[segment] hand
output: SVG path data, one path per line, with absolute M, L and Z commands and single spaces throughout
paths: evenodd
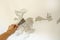
M 9 26 L 8 31 L 11 35 L 12 34 L 17 30 L 18 26 L 19 25 L 13 24 Z

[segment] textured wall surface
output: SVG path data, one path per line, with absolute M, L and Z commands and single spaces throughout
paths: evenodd
M 27 9 L 27 13 L 25 15 L 24 13 L 24 17 L 23 15 L 24 19 L 26 19 L 30 17 L 34 19 L 32 20 L 35 20 L 33 24 L 33 28 L 36 30 L 34 32 L 30 34 L 26 33 L 23 33 L 18 36 L 16 36 L 17 32 L 15 33 L 6 40 L 59 40 L 60 36 L 60 30 L 59 32 L 60 28 L 60 10 L 59 12 L 60 8 L 60 2 L 59 4 L 60 0 L 0 0 L 0 34 L 4 33 L 7 29 L 10 24 L 16 23 L 14 19 L 16 17 L 15 12 L 15 10 L 19 10 L 18 11 L 21 9 L 25 9 L 23 8 Z M 49 15 L 47 17 L 47 14 L 51 14 Z M 51 16 L 50 17 L 50 15 L 51 15 Z M 17 29 L 17 31 L 18 31 L 18 30 Z

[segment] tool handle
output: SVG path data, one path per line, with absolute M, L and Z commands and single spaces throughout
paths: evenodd
M 18 24 L 18 26 L 24 23 L 25 22 L 24 17 Z

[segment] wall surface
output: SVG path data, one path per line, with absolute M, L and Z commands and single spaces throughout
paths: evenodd
M 60 8 L 60 2 L 59 4 L 60 1 L 58 0 L 0 0 L 0 34 L 4 33 L 7 29 L 9 25 L 15 23 L 14 17 L 15 18 L 16 17 L 15 12 L 15 10 L 19 10 L 25 8 L 23 9 L 27 9 L 27 12 L 24 16 L 25 19 L 31 17 L 34 19 L 38 16 L 42 16 L 40 17 L 46 18 L 47 17 L 47 13 L 51 14 L 51 15 L 53 19 L 52 21 L 43 20 L 43 21 L 34 22 L 33 27 L 35 28 L 35 32 L 31 34 L 30 35 L 29 37 L 28 34 L 25 33 L 24 35 L 24 33 L 18 36 L 17 36 L 14 34 L 7 39 L 10 40 L 59 40 L 60 35 L 59 37 L 60 33 L 60 30 L 59 32 L 60 28 L 60 23 L 58 24 L 57 25 L 57 21 L 60 17 L 60 10 L 59 12 Z

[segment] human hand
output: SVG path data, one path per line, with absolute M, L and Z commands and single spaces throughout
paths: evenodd
M 18 26 L 19 25 L 13 24 L 11 25 L 10 25 L 7 31 L 11 34 L 12 34 L 17 30 Z

